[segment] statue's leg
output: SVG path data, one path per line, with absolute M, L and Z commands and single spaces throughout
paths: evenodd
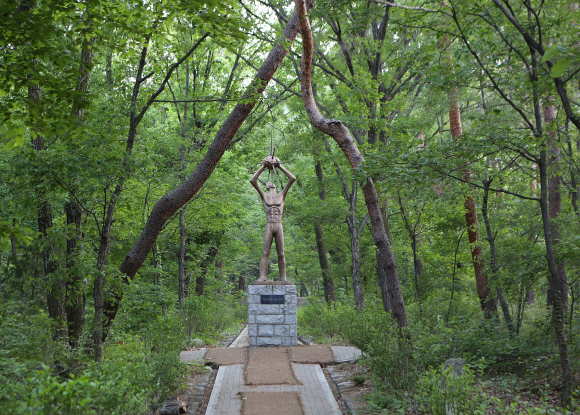
M 265 233 L 263 247 L 263 253 L 260 265 L 260 276 L 258 281 L 265 281 L 267 276 L 269 258 L 270 254 L 271 246 L 273 238 L 273 234 L 272 223 L 267 223 Z
M 276 246 L 278 257 L 278 263 L 280 274 L 280 281 L 286 281 L 286 264 L 284 250 L 284 240 L 282 223 L 278 223 L 275 234 L 275 238 Z

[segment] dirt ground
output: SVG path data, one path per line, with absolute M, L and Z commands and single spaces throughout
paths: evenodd
M 304 413 L 298 392 L 248 392 L 242 394 L 242 415 L 304 415 Z
M 295 385 L 299 384 L 292 369 L 287 348 L 272 347 L 268 348 L 248 349 L 248 362 L 246 366 L 245 381 L 247 385 L 278 385 L 282 384 Z

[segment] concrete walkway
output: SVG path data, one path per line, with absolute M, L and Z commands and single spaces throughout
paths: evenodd
M 252 386 L 244 384 L 244 364 L 238 364 L 219 367 L 205 415 L 240 415 L 242 404 L 241 393 L 246 392 L 299 392 L 305 415 L 343 415 L 335 399 L 320 364 L 304 364 L 292 363 L 292 368 L 297 379 L 302 384 L 298 385 L 274 385 Z M 331 346 L 337 362 L 343 362 L 355 360 L 361 355 L 360 350 L 353 347 L 339 346 Z M 202 349 L 194 351 L 185 351 L 181 353 L 181 360 L 185 362 L 199 361 L 203 359 L 206 350 Z M 246 327 L 230 347 L 248 347 L 248 331 Z

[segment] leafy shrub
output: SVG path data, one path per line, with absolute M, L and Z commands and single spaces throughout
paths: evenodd
M 180 311 L 180 315 L 184 329 L 187 334 L 188 342 L 192 339 L 194 333 L 198 335 L 206 335 L 222 331 L 237 324 L 242 320 L 247 320 L 247 306 L 240 305 L 237 297 L 227 296 L 219 298 L 213 298 L 202 296 L 191 295 L 184 300 Z
M 443 365 L 436 369 L 430 368 L 426 375 L 420 378 L 418 382 L 418 390 L 414 397 L 420 410 L 433 415 L 446 415 L 450 409 L 454 413 L 463 414 L 485 414 L 490 401 L 490 399 L 481 388 L 475 384 L 475 373 L 466 367 L 462 376 L 457 376 L 454 372 L 452 366 L 445 369 Z
M 105 346 L 103 361 L 98 363 L 92 361 L 85 355 L 85 362 L 76 363 L 79 368 L 78 373 L 64 376 L 45 364 L 38 369 L 25 371 L 23 365 L 13 366 L 12 375 L 2 374 L 2 388 L 0 388 L 0 413 L 13 414 L 94 414 L 112 415 L 119 414 L 143 414 L 150 410 L 156 410 L 169 394 L 173 393 L 181 384 L 185 366 L 178 360 L 182 344 L 181 321 L 177 313 L 168 317 L 159 316 L 143 329 L 140 336 L 136 334 L 126 334 L 121 337 L 110 337 Z M 0 362 L 5 367 L 11 362 L 1 358 Z M 21 348 L 26 348 L 25 339 L 20 339 Z M 46 327 L 46 336 L 50 339 L 50 326 Z M 37 362 L 30 360 L 28 364 Z M 50 364 L 51 359 L 45 359 Z
M 404 337 L 400 336 L 400 332 L 390 315 L 384 312 L 381 302 L 369 296 L 365 310 L 357 310 L 353 304 L 347 301 L 339 301 L 329 307 L 323 302 L 311 301 L 309 306 L 301 308 L 298 312 L 299 328 L 307 327 L 307 332 L 317 335 L 327 335 L 331 337 L 337 337 L 360 349 L 365 354 L 365 358 L 372 370 L 373 376 L 379 386 L 387 386 L 394 394 L 403 393 L 407 390 L 412 390 L 418 378 L 414 348 Z

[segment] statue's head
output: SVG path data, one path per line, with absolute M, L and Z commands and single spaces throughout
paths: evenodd
M 274 183 L 272 182 L 267 182 L 266 187 L 267 191 L 268 190 L 272 188 L 275 189 L 276 187 Z

